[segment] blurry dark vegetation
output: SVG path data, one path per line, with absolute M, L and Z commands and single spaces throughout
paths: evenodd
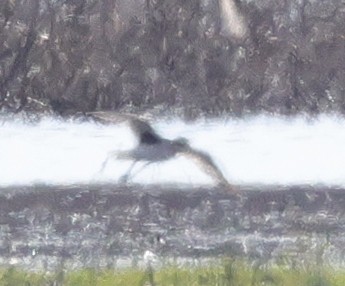
M 235 116 L 264 112 L 284 114 L 332 112 L 345 113 L 345 3 L 339 0 L 293 0 L 287 1 L 265 0 L 43 0 L 1 0 L 0 5 L 0 111 L 21 112 L 52 112 L 63 114 L 96 110 L 174 110 L 182 115 L 192 118 L 202 115 L 218 116 L 224 114 Z

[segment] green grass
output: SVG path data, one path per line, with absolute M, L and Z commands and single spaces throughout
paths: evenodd
M 58 286 L 62 285 L 71 286 L 121 286 L 125 285 L 136 286 L 146 286 L 150 285 L 161 286 L 176 286 L 180 285 L 187 286 L 212 285 L 217 286 L 261 286 L 265 285 L 270 286 L 341 286 L 345 285 L 345 270 L 323 269 L 319 269 L 310 267 L 307 269 L 300 269 L 276 266 L 268 267 L 251 267 L 246 263 L 228 260 L 219 265 L 212 265 L 200 267 L 187 267 L 181 268 L 177 266 L 171 266 L 156 270 L 122 269 L 117 271 L 111 270 L 102 270 L 86 269 L 68 272 L 58 272 L 54 274 L 47 274 L 27 272 L 18 269 L 12 268 L 0 270 L 0 286 L 40 286 L 53 285 Z

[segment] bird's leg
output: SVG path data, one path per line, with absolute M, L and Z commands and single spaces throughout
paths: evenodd
M 119 182 L 122 183 L 127 183 L 128 180 L 131 172 L 137 162 L 136 160 L 134 161 L 133 161 L 126 173 L 120 177 Z
M 154 162 L 146 162 L 145 164 L 141 166 L 142 167 L 137 170 L 136 171 L 135 173 L 131 175 L 132 178 L 142 171 L 142 170 L 152 163 Z
M 113 151 L 109 153 L 107 157 L 102 164 L 102 166 L 99 172 L 100 173 L 102 173 L 107 165 L 110 159 L 114 159 L 112 158 L 116 159 L 118 155 L 118 152 L 117 151 Z

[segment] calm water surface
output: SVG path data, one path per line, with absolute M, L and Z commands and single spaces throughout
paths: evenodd
M 260 116 L 248 119 L 233 120 L 202 121 L 191 124 L 186 124 L 179 120 L 171 121 L 156 121 L 153 125 L 166 138 L 186 137 L 195 148 L 208 152 L 215 160 L 229 180 L 237 184 L 306 184 L 345 185 L 345 119 L 333 116 L 324 116 L 311 120 L 303 118 L 286 119 Z M 131 149 L 137 142 L 126 125 L 104 126 L 93 123 L 80 123 L 47 118 L 36 124 L 30 124 L 19 121 L 8 121 L 0 122 L 0 186 L 23 185 L 42 183 L 51 184 L 64 184 L 115 183 L 128 169 L 130 162 L 112 160 L 103 172 L 99 172 L 103 161 L 110 151 Z M 134 183 L 152 184 L 161 183 L 178 183 L 196 185 L 205 185 L 212 184 L 211 180 L 198 169 L 193 163 L 182 157 L 164 163 L 154 164 L 146 168 L 132 179 Z M 141 168 L 139 163 L 136 168 Z

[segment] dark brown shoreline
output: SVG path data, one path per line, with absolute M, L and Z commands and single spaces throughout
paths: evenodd
M 67 261 L 74 267 L 85 267 L 114 266 L 120 257 L 126 257 L 134 260 L 143 256 L 146 251 L 150 251 L 159 257 L 214 258 L 228 256 L 242 257 L 263 261 L 278 261 L 284 258 L 293 261 L 314 260 L 318 259 L 325 263 L 341 265 L 345 251 L 345 189 L 339 187 L 311 186 L 278 186 L 242 187 L 238 196 L 227 193 L 220 189 L 200 188 L 191 189 L 174 186 L 144 186 L 94 185 L 48 186 L 41 185 L 24 187 L 0 187 L 0 264 L 5 265 L 13 264 L 29 268 L 39 268 L 53 269 Z

